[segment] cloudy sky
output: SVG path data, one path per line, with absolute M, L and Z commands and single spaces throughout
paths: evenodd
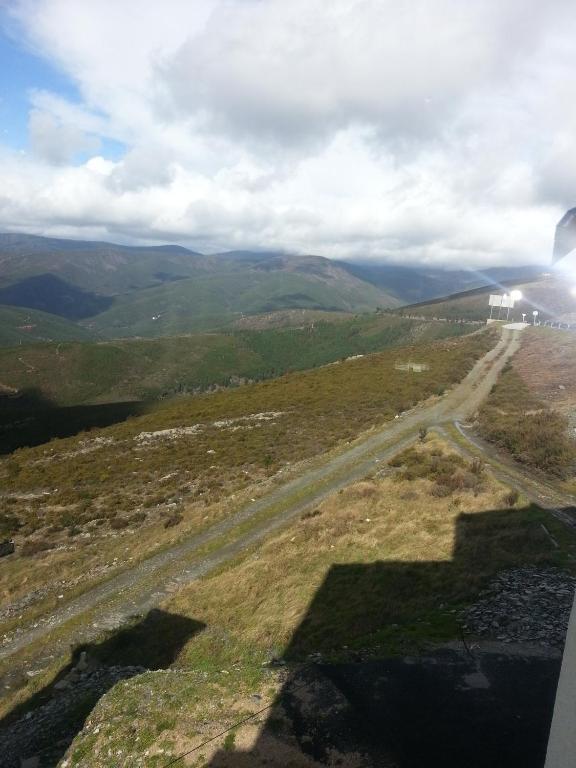
M 567 208 L 576 205 L 576 19 L 573 0 L 289 0 L 4 0 L 0 2 L 0 230 L 139 243 L 176 242 L 209 252 L 234 248 L 278 248 L 333 257 L 363 257 L 398 262 L 473 267 L 547 262 L 555 224 Z

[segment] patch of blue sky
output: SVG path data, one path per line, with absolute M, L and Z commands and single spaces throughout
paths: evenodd
M 72 103 L 81 104 L 80 94 L 73 80 L 44 58 L 36 55 L 23 43 L 19 44 L 17 36 L 17 29 L 6 13 L 0 10 L 0 143 L 14 150 L 25 150 L 29 149 L 28 120 L 31 107 L 30 94 L 34 91 L 46 91 L 51 92 Z M 122 143 L 108 138 L 101 138 L 100 154 L 114 162 L 122 157 L 126 150 Z M 81 162 L 87 158 L 79 155 L 74 161 Z
M 0 13 L 0 136 L 2 143 L 16 149 L 25 149 L 28 143 L 27 126 L 30 107 L 30 92 L 36 88 L 55 92 L 63 97 L 74 101 L 78 101 L 78 92 L 73 82 L 66 76 L 40 57 L 34 55 L 15 39 L 15 31 L 4 13 Z
M 118 162 L 126 154 L 126 145 L 121 142 L 108 138 L 102 137 L 99 153 L 104 158 L 113 162 Z

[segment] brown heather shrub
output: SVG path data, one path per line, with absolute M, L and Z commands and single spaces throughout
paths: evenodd
M 24 542 L 20 548 L 20 554 L 25 557 L 34 555 L 50 549 L 54 547 L 54 543 L 47 539 L 43 538 L 41 539 L 29 539 Z
M 164 524 L 164 528 L 167 529 L 178 525 L 182 522 L 183 518 L 182 514 L 178 513 L 173 513 L 165 520 Z
M 121 517 L 116 517 L 111 519 L 109 524 L 111 529 L 116 530 L 121 530 L 129 527 L 130 523 L 128 519 Z
M 576 445 L 568 437 L 568 422 L 562 415 L 549 409 L 533 396 L 520 376 L 511 366 L 507 366 L 479 414 L 479 430 L 483 437 L 510 453 L 516 460 L 554 476 L 565 478 L 573 472 L 576 462 Z
M 503 505 L 510 508 L 515 507 L 519 500 L 519 492 L 513 489 L 504 494 L 502 501 Z
M 415 448 L 410 448 L 390 460 L 390 465 L 401 468 L 395 477 L 398 482 L 420 479 L 428 479 L 434 483 L 429 493 L 438 497 L 446 497 L 457 491 L 471 491 L 476 495 L 481 489 L 484 470 L 483 463 L 475 461 L 468 463 L 459 455 L 454 453 L 445 454 L 440 450 L 420 451 Z

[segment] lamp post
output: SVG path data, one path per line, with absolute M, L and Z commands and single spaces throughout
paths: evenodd
M 524 325 L 525 323 L 526 313 L 522 313 L 522 321 Z
M 506 304 L 508 300 L 508 295 L 506 294 L 505 293 L 502 297 L 502 302 L 499 307 L 498 316 L 498 320 L 500 320 L 501 314 L 501 310 L 502 306 Z
M 537 319 L 539 312 L 536 310 L 535 309 L 532 313 L 533 317 L 533 324 L 535 327 Z

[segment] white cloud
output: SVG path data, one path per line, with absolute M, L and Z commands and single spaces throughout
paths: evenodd
M 75 125 L 61 123 L 50 113 L 34 109 L 29 114 L 29 133 L 32 152 L 40 159 L 56 165 L 63 165 L 69 162 L 79 153 L 93 153 L 99 150 L 100 142 L 97 137 L 86 134 Z
M 338 257 L 359 256 L 462 266 L 546 260 L 557 218 L 576 201 L 576 104 L 571 96 L 576 72 L 576 20 L 569 0 L 509 0 L 418 0 L 407 5 L 389 0 L 200 0 L 169 0 L 160 10 L 156 0 L 22 0 L 13 6 L 29 45 L 67 72 L 78 86 L 81 102 L 72 105 L 59 95 L 38 91 L 31 94 L 30 136 L 33 155 L 23 159 L 5 151 L 0 154 L 3 188 L 0 203 L 0 226 L 40 232 L 141 240 L 174 240 L 213 250 L 235 247 L 280 247 Z M 127 147 L 123 158 L 70 165 L 78 152 L 99 154 L 94 136 L 121 142 Z

